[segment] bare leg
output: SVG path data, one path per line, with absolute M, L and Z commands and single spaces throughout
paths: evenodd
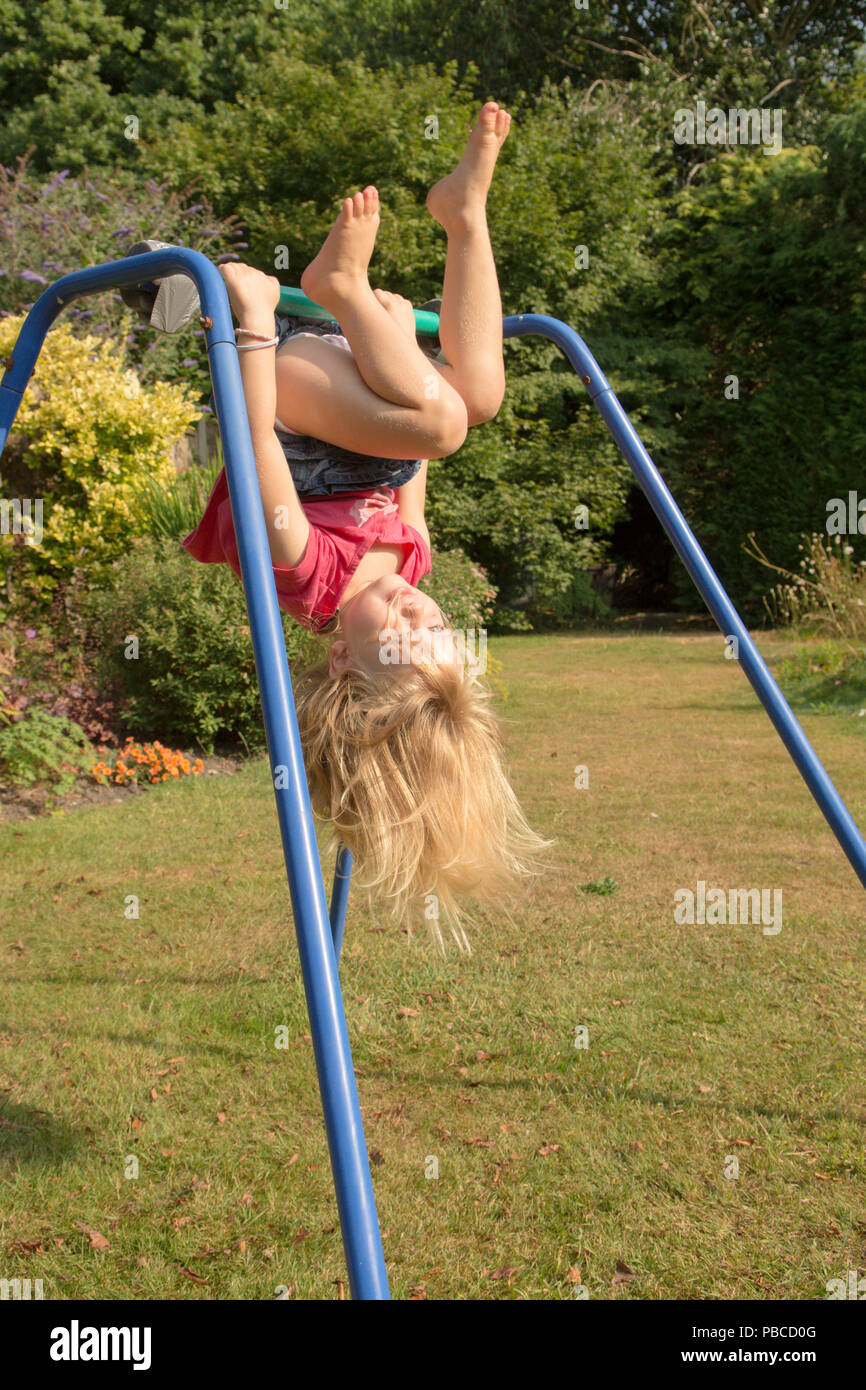
M 502 350 L 502 306 L 486 217 L 486 200 L 498 153 L 510 129 L 510 115 L 490 101 L 482 109 L 462 157 L 453 172 L 434 185 L 427 198 L 427 208 L 449 235 L 440 318 L 440 340 L 450 368 L 442 368 L 442 375 L 456 389 L 466 404 L 470 425 L 492 418 L 499 409 L 506 385 Z
M 366 274 L 379 222 L 379 201 L 376 189 L 371 186 L 346 201 L 322 249 L 300 278 L 303 291 L 334 314 L 351 348 L 357 369 L 369 389 L 387 403 L 420 412 L 425 418 L 437 416 L 466 431 L 466 410 L 457 392 L 433 370 L 430 361 L 406 334 L 372 289 Z

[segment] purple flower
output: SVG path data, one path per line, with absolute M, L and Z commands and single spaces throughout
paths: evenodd
M 45 285 L 49 283 L 47 279 L 35 272 L 28 270 L 18 272 L 18 277 L 29 282 L 39 283 Z
M 42 196 L 44 196 L 52 191 L 57 186 L 64 183 L 69 174 L 70 170 L 66 169 L 56 175 L 52 182 L 45 187 L 42 191 Z
M 33 639 L 32 638 L 36 637 L 36 630 L 31 628 L 27 628 L 25 632 L 26 637 Z
M 127 236 L 133 233 L 134 229 L 129 227 L 122 226 L 111 233 L 112 237 L 116 238 L 120 237 Z
M 193 367 L 198 365 L 198 359 L 191 359 L 187 358 L 182 360 L 181 365 L 184 367 Z
M 249 244 L 244 241 L 237 241 L 232 244 L 236 247 L 240 249 L 248 249 Z
M 189 215 L 204 210 L 204 205 L 200 203 L 191 206 L 186 210 L 186 214 Z
M 227 263 L 236 262 L 240 259 L 235 253 L 225 253 L 218 257 L 217 263 L 218 265 Z

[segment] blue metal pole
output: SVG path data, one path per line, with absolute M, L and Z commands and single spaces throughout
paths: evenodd
M 345 919 L 349 895 L 353 857 L 346 845 L 341 845 L 337 853 L 330 910 L 330 921 L 335 956 L 339 967 L 345 925 Z
M 657 469 L 586 344 L 569 326 L 549 316 L 531 314 L 506 317 L 502 325 L 505 338 L 535 333 L 553 340 L 569 359 L 626 458 L 666 532 L 724 636 L 737 638 L 738 659 L 775 727 L 862 883 L 866 888 L 866 842 L 798 722 Z
M 199 253 L 183 248 L 170 248 L 89 268 L 64 277 L 44 292 L 28 314 L 13 352 L 13 361 L 0 386 L 0 446 L 1 450 L 47 331 L 65 303 L 82 295 L 181 272 L 191 275 L 199 291 L 237 539 L 282 838 L 352 1296 L 357 1299 L 384 1300 L 389 1298 L 382 1246 L 306 779 L 275 585 L 226 288 L 217 268 Z

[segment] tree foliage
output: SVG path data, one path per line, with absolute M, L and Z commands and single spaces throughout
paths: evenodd
M 46 190 L 62 170 L 102 187 L 164 191 L 166 206 L 196 179 L 214 226 L 244 225 L 249 259 L 292 285 L 314 255 L 346 190 L 376 182 L 384 209 L 372 280 L 420 301 L 440 295 L 446 239 L 423 208 L 427 188 L 456 160 L 480 100 L 492 95 L 510 104 L 515 123 L 498 168 L 488 210 L 506 312 L 543 311 L 572 323 L 589 342 L 739 603 L 750 604 L 769 581 L 741 547 L 752 530 L 780 563 L 790 563 L 801 532 L 815 529 L 815 512 L 849 480 L 862 433 L 863 368 L 852 344 L 862 340 L 866 150 L 866 92 L 860 68 L 866 0 L 737 0 L 725 5 L 689 0 L 551 6 L 548 0 L 453 0 L 443 8 L 417 0 L 294 0 L 284 7 L 253 0 L 218 6 L 204 0 L 73 0 L 61 7 L 0 0 L 0 160 L 9 167 L 26 151 Z M 548 342 L 516 340 L 506 345 L 510 393 L 497 421 L 474 431 L 458 457 L 430 467 L 430 511 L 439 545 L 463 548 L 498 588 L 502 621 L 561 620 L 584 568 L 608 555 L 614 527 L 632 507 L 630 475 L 570 370 Z M 674 115 L 701 100 L 710 108 L 782 108 L 784 154 L 674 140 Z M 33 272 L 45 275 L 57 243 L 31 216 Z M 189 331 L 167 366 L 188 374 L 197 354 Z M 725 399 L 725 378 L 738 377 L 739 400 Z M 578 506 L 589 509 L 586 531 L 573 525 Z M 155 363 L 162 348 L 129 351 Z M 4 269 L 23 270 L 6 245 Z M 683 595 L 685 574 L 672 562 Z

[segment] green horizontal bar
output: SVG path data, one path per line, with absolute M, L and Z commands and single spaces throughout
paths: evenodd
M 277 311 L 286 314 L 306 318 L 311 320 L 332 321 L 334 316 L 326 309 L 310 300 L 300 289 L 282 286 Z M 417 333 L 424 335 L 437 335 L 439 330 L 439 315 L 431 311 L 414 309 Z

